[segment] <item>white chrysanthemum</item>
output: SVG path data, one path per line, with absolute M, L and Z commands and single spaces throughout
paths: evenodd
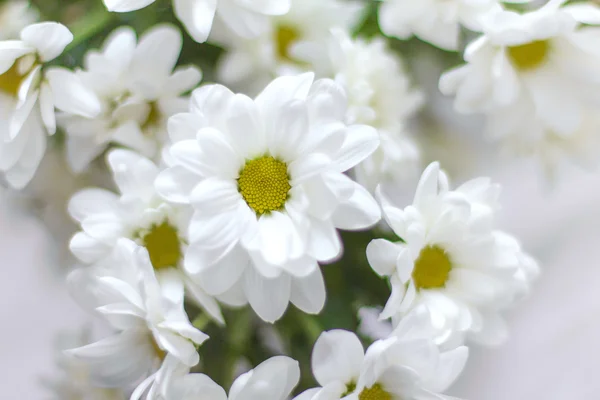
M 216 30 L 212 39 L 227 50 L 218 65 L 218 76 L 223 83 L 249 93 L 257 93 L 276 76 L 291 75 L 310 70 L 317 71 L 318 75 L 323 75 L 327 66 L 329 37 L 332 27 L 350 31 L 357 24 L 365 5 L 355 1 L 327 0 L 292 0 L 290 10 L 286 15 L 270 18 L 267 31 L 256 38 L 244 38 L 226 29 Z
M 85 263 L 106 262 L 114 247 L 121 238 L 131 239 L 148 251 L 151 262 L 165 295 L 174 301 L 180 301 L 185 292 L 218 321 L 224 322 L 217 302 L 210 296 L 195 282 L 196 278 L 186 272 L 183 268 L 183 258 L 187 245 L 187 232 L 191 214 L 189 207 L 167 204 L 154 190 L 154 181 L 159 172 L 157 166 L 150 161 L 131 151 L 116 148 L 108 154 L 107 160 L 120 194 L 116 194 L 105 189 L 93 188 L 83 190 L 74 195 L 69 203 L 69 213 L 81 225 L 82 231 L 75 234 L 70 243 L 70 248 L 74 255 Z
M 384 34 L 402 39 L 407 39 L 414 35 L 421 39 L 445 50 L 457 50 L 459 46 L 459 40 L 461 25 L 471 30 L 480 31 L 481 27 L 481 18 L 493 13 L 501 11 L 500 1 L 515 3 L 525 3 L 530 0 L 424 0 L 420 1 L 404 0 L 384 0 L 379 10 L 379 25 Z
M 351 39 L 348 34 L 340 30 L 333 31 L 334 38 L 330 56 L 336 81 L 345 88 L 348 99 L 347 121 L 352 124 L 357 123 L 370 125 L 377 129 L 381 140 L 381 145 L 373 155 L 362 162 L 354 169 L 358 182 L 374 191 L 375 187 L 383 181 L 397 181 L 417 173 L 417 166 L 419 159 L 419 151 L 412 139 L 408 136 L 407 125 L 408 119 L 413 115 L 423 102 L 423 97 L 421 92 L 413 88 L 400 60 L 388 47 L 385 40 L 378 38 L 369 41 L 362 39 Z
M 424 172 L 416 191 L 413 204 L 402 210 L 383 202 L 383 210 L 386 220 L 395 233 L 404 241 L 394 243 L 383 239 L 375 239 L 367 246 L 367 257 L 372 268 L 380 275 L 391 277 L 392 293 L 380 317 L 398 319 L 407 312 L 420 305 L 425 305 L 429 309 L 433 325 L 439 332 L 439 341 L 455 340 L 458 335 L 468 334 L 470 339 L 489 344 L 500 342 L 506 337 L 506 329 L 499 313 L 514 302 L 517 296 L 527 292 L 531 280 L 537 271 L 537 264 L 530 257 L 523 253 L 517 241 L 508 234 L 493 230 L 493 219 L 497 206 L 499 186 L 491 184 L 488 179 L 482 178 L 469 181 L 453 191 L 449 190 L 446 176 L 440 171 L 438 163 L 432 163 Z
M 148 400 L 164 392 L 168 386 L 166 382 L 175 374 L 186 370 L 200 362 L 196 347 L 201 344 L 209 337 L 192 326 L 181 302 L 176 303 L 163 296 L 146 251 L 127 239 L 122 239 L 116 244 L 111 264 L 75 270 L 69 277 L 69 285 L 72 292 L 81 305 L 101 315 L 118 332 L 112 336 L 80 348 L 69 350 L 68 354 L 85 363 L 90 375 L 91 384 L 101 387 L 125 387 L 139 383 L 130 400 L 137 399 L 149 389 Z
M 195 66 L 176 67 L 182 45 L 181 33 L 172 25 L 159 25 L 146 32 L 137 43 L 135 31 L 128 27 L 119 28 L 108 37 L 101 51 L 90 51 L 86 56 L 83 71 L 78 72 L 84 84 L 92 90 L 102 102 L 101 114 L 93 118 L 64 115 L 60 121 L 67 134 L 67 157 L 72 170 L 80 172 L 112 143 L 131 148 L 152 159 L 158 159 L 163 144 L 167 138 L 166 121 L 171 115 L 187 110 L 188 98 L 181 95 L 197 86 L 201 78 L 201 71 Z
M 18 38 L 20 31 L 27 26 L 34 23 L 38 20 L 38 14 L 34 7 L 27 1 L 16 0 L 6 2 L 0 6 L 0 40 L 9 40 Z
M 212 27 L 215 16 L 221 20 L 231 29 L 241 36 L 252 37 L 258 35 L 264 31 L 268 23 L 268 16 L 283 15 L 289 11 L 291 0 L 173 0 L 174 13 L 184 26 L 192 38 L 198 42 L 204 42 L 208 37 Z M 128 12 L 143 8 L 155 2 L 155 0 L 103 0 L 109 11 L 120 12 Z
M 168 201 L 191 204 L 195 211 L 189 230 L 190 245 L 185 255 L 185 268 L 192 273 L 198 273 L 206 291 L 231 304 L 243 304 L 248 301 L 260 317 L 267 321 L 274 321 L 281 317 L 290 301 L 305 312 L 316 313 L 322 309 L 325 299 L 325 287 L 318 263 L 336 259 L 342 253 L 342 244 L 335 228 L 355 230 L 369 227 L 380 219 L 380 211 L 370 194 L 343 173 L 369 156 L 379 145 L 377 133 L 372 127 L 345 124 L 346 100 L 342 88 L 329 79 L 313 82 L 314 74 L 277 78 L 254 100 L 244 95 L 236 94 L 219 85 L 204 86 L 192 94 L 191 113 L 176 115 L 169 122 L 169 132 L 174 143 L 167 152 L 172 166 L 161 173 L 156 182 L 158 190 Z
M 597 132 L 600 126 L 597 110 L 600 105 L 600 52 L 597 45 L 600 39 L 600 28 L 583 24 L 600 24 L 600 8 L 592 4 L 580 3 L 560 7 L 565 0 L 553 0 L 538 10 L 524 14 L 503 12 L 485 20 L 484 35 L 468 46 L 464 56 L 467 64 L 445 73 L 440 80 L 440 88 L 443 93 L 456 95 L 455 108 L 462 113 L 480 112 L 487 116 L 487 130 L 489 135 L 518 153 L 538 155 L 549 168 L 564 155 L 580 158 L 583 163 L 594 159 L 599 145 Z
M 233 383 L 228 397 L 222 388 L 204 374 L 189 374 L 178 379 L 174 379 L 164 399 L 166 400 L 285 400 L 289 398 L 300 377 L 300 369 L 297 361 L 285 356 L 275 356 L 263 362 L 255 368 L 239 376 Z
M 29 25 L 21 31 L 20 40 L 0 41 L 0 109 L 2 124 L 5 124 L 0 142 L 0 170 L 4 171 L 7 180 L 12 187 L 23 188 L 32 178 L 44 154 L 46 147 L 46 135 L 56 133 L 55 107 L 78 115 L 95 116 L 100 110 L 100 104 L 96 98 L 72 72 L 56 67 L 48 67 L 46 63 L 59 56 L 73 37 L 70 31 L 63 25 L 51 22 Z
M 317 381 L 322 387 L 307 390 L 293 400 L 338 400 L 342 398 L 353 400 L 400 400 L 451 399 L 442 394 L 455 380 L 461 374 L 468 357 L 468 349 L 463 346 L 442 352 L 433 341 L 433 330 L 430 323 L 430 318 L 425 309 L 419 309 L 406 316 L 388 338 L 376 341 L 365 352 L 359 339 L 354 333 L 342 330 L 327 331 L 318 338 L 314 346 L 312 357 L 312 370 Z
M 44 378 L 43 382 L 48 388 L 52 395 L 51 399 L 56 400 L 126 400 L 125 392 L 121 389 L 101 388 L 91 384 L 89 375 L 86 365 L 78 360 L 64 354 L 64 350 L 80 346 L 86 345 L 90 343 L 90 333 L 89 329 L 81 329 L 79 331 L 61 334 L 58 338 L 56 345 L 56 364 L 61 374 L 56 374 L 51 378 Z

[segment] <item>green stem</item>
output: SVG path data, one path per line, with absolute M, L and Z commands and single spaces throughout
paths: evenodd
M 74 40 L 67 46 L 66 51 L 70 50 L 89 39 L 93 36 L 101 31 L 109 24 L 113 17 L 113 13 L 108 12 L 104 7 L 98 8 L 70 26 L 70 30 L 73 32 Z

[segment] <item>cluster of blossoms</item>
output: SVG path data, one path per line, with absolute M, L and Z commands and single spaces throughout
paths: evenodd
M 199 85 L 203 75 L 196 65 L 179 65 L 185 36 L 172 24 L 150 26 L 138 39 L 134 29 L 123 25 L 109 34 L 100 50 L 88 49 L 80 68 L 72 70 L 56 66 L 75 36 L 58 22 L 39 22 L 22 1 L 2 7 L 0 20 L 12 21 L 0 30 L 0 119 L 5 134 L 0 142 L 0 169 L 8 186 L 21 190 L 32 180 L 46 151 L 48 136 L 64 135 L 65 160 L 75 174 L 105 160 L 113 188 L 88 188 L 73 194 L 67 210 L 79 227 L 68 245 L 79 266 L 67 278 L 70 292 L 83 308 L 109 325 L 112 334 L 94 343 L 87 335 L 59 356 L 63 377 L 50 383 L 59 398 L 178 400 L 289 399 L 300 379 L 300 363 L 287 356 L 274 356 L 236 378 L 228 392 L 201 371 L 203 342 L 210 340 L 195 317 L 205 316 L 224 330 L 231 322 L 225 309 L 249 306 L 261 324 L 280 321 L 291 302 L 301 313 L 317 315 L 323 311 L 328 296 L 322 266 L 338 261 L 345 251 L 340 231 L 370 230 L 372 240 L 362 252 L 375 273 L 390 282 L 390 297 L 376 319 L 389 320 L 382 329 L 362 329 L 377 339 L 365 351 L 360 339 L 351 331 L 336 329 L 322 333 L 313 345 L 312 370 L 319 387 L 302 391 L 297 400 L 404 400 L 451 399 L 443 394 L 464 368 L 468 355 L 466 344 L 500 345 L 508 333 L 501 314 L 528 293 L 539 267 L 513 236 L 496 228 L 500 187 L 486 178 L 473 179 L 453 189 L 437 161 L 423 171 L 411 205 L 399 209 L 386 193 L 417 174 L 428 150 L 419 144 L 413 119 L 425 102 L 425 92 L 415 87 L 390 38 L 408 39 L 411 35 L 445 50 L 459 50 L 462 28 L 479 36 L 463 50 L 466 64 L 443 74 L 438 85 L 444 95 L 454 95 L 457 112 L 486 114 L 488 134 L 516 152 L 539 156 L 550 173 L 565 154 L 589 162 L 600 139 L 600 119 L 594 111 L 600 104 L 600 8 L 591 3 L 552 0 L 542 7 L 518 14 L 498 0 L 388 0 L 374 7 L 371 2 L 334 0 L 172 0 L 172 11 L 195 43 L 209 42 L 225 49 L 212 74 L 219 83 Z M 103 0 L 109 12 L 129 12 L 149 6 L 155 0 Z M 371 11 L 383 35 L 365 38 L 356 32 Z

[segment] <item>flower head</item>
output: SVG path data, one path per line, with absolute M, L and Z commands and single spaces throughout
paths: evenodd
M 413 204 L 402 210 L 383 202 L 384 215 L 389 225 L 402 241 L 394 243 L 383 239 L 375 239 L 367 246 L 367 255 L 370 265 L 379 275 L 390 277 L 392 293 L 382 314 L 382 318 L 394 317 L 398 319 L 415 307 L 424 305 L 429 309 L 433 326 L 440 331 L 439 341 L 455 339 L 457 335 L 467 334 L 473 339 L 488 343 L 495 343 L 503 340 L 507 334 L 499 312 L 513 303 L 518 293 L 526 292 L 538 266 L 530 257 L 523 253 L 517 241 L 508 234 L 494 230 L 494 214 L 497 209 L 499 186 L 491 184 L 488 179 L 482 178 L 469 181 L 453 191 L 449 189 L 447 178 L 436 163 L 432 163 L 424 172 L 417 188 Z
M 142 35 L 138 42 L 134 30 L 128 27 L 122 27 L 110 33 L 101 51 L 91 50 L 86 55 L 84 69 L 78 72 L 80 79 L 101 100 L 101 112 L 92 118 L 69 114 L 63 115 L 60 122 L 67 134 L 67 157 L 70 167 L 76 172 L 82 172 L 90 162 L 114 143 L 134 150 L 154 160 L 160 159 L 160 151 L 167 138 L 166 127 L 167 119 L 175 113 L 185 111 L 188 99 L 183 94 L 194 88 L 200 81 L 202 74 L 196 66 L 176 66 L 182 46 L 182 34 L 172 25 L 157 25 Z
M 250 38 L 239 36 L 229 29 L 216 30 L 211 40 L 221 44 L 227 51 L 218 64 L 218 76 L 223 83 L 246 92 L 257 93 L 275 76 L 292 75 L 311 70 L 322 76 L 329 75 L 328 48 L 329 44 L 330 30 L 334 28 L 346 31 L 351 31 L 360 18 L 364 5 L 355 1 L 325 0 L 292 0 L 290 11 L 284 15 L 269 18 L 266 31 L 257 37 Z
M 154 190 L 154 181 L 159 172 L 158 167 L 149 160 L 129 150 L 117 149 L 108 153 L 107 160 L 120 193 L 117 194 L 104 189 L 94 188 L 85 189 L 75 194 L 69 202 L 69 213 L 81 226 L 82 230 L 74 235 L 70 243 L 70 248 L 74 255 L 86 263 L 110 263 L 113 249 L 122 238 L 131 240 L 148 252 L 150 262 L 162 288 L 170 299 L 176 302 L 182 300 L 184 292 L 201 306 L 216 320 L 224 322 L 219 307 L 214 299 L 210 296 L 195 282 L 195 278 L 184 270 L 183 255 L 188 243 L 187 233 L 191 212 L 186 206 L 167 204 Z
M 462 346 L 442 352 L 433 341 L 433 331 L 426 309 L 420 308 L 405 317 L 388 338 L 375 341 L 365 352 L 359 339 L 354 333 L 342 330 L 325 331 L 317 340 L 313 349 L 312 360 L 312 369 L 317 381 L 322 387 L 308 390 L 295 398 L 295 400 L 308 400 L 325 398 L 332 399 L 346 398 L 360 400 L 415 400 L 427 398 L 445 398 L 442 394 L 461 373 L 468 358 L 468 349 Z
M 46 66 L 48 62 L 59 56 L 73 39 L 71 32 L 63 25 L 53 22 L 45 22 L 27 26 L 21 31 L 20 40 L 9 40 L 0 42 L 0 111 L 3 115 L 2 121 L 4 136 L 0 143 L 0 167 L 10 185 L 16 188 L 22 188 L 31 180 L 44 154 L 46 147 L 46 134 L 55 134 L 56 128 L 55 108 L 75 114 L 92 117 L 100 111 L 99 100 L 82 83 L 73 73 L 63 68 Z
M 410 119 L 423 103 L 423 93 L 413 88 L 400 59 L 390 50 L 383 39 L 377 38 L 369 41 L 361 38 L 353 39 L 344 31 L 338 29 L 333 31 L 330 55 L 333 75 L 337 83 L 344 87 L 348 98 L 348 108 L 346 116 L 348 123 L 366 124 L 376 128 L 380 137 L 381 145 L 373 154 L 358 165 L 354 170 L 358 182 L 373 191 L 379 183 L 398 182 L 416 173 L 420 152 L 410 135 L 407 126 Z
M 318 263 L 330 261 L 338 257 L 342 250 L 336 228 L 363 229 L 377 222 L 381 213 L 366 190 L 342 174 L 370 155 L 379 146 L 375 129 L 361 125 L 347 126 L 344 122 L 346 100 L 342 89 L 330 80 L 313 81 L 313 74 L 275 79 L 255 100 L 240 94 L 236 95 L 221 85 L 204 86 L 193 93 L 190 113 L 174 116 L 168 124 L 173 143 L 166 154 L 171 166 L 161 173 L 156 181 L 157 189 L 168 201 L 191 204 L 195 211 L 189 228 L 190 245 L 185 255 L 185 268 L 201 277 L 209 293 L 229 297 L 234 293 L 238 304 L 246 299 L 263 319 L 273 322 L 282 315 L 289 301 L 308 312 L 319 312 L 325 300 L 324 286 Z
M 255 36 L 264 31 L 268 16 L 282 15 L 288 12 L 290 8 L 290 0 L 173 0 L 173 8 L 175 14 L 185 27 L 192 38 L 198 42 L 205 42 L 210 34 L 215 15 L 237 33 L 243 36 Z M 155 0 L 103 0 L 109 11 L 120 12 L 128 12 L 143 8 L 155 2 Z
M 550 2 L 537 10 L 522 14 L 506 11 L 484 18 L 483 30 L 484 34 L 467 47 L 464 57 L 467 64 L 447 72 L 440 78 L 440 90 L 447 95 L 455 95 L 455 108 L 462 113 L 484 113 L 487 118 L 487 134 L 517 154 L 538 156 L 551 173 L 558 160 L 566 156 L 585 163 L 595 161 L 593 155 L 599 144 L 595 133 L 600 126 L 596 111 L 600 103 L 597 95 L 600 85 L 600 54 L 593 48 L 600 34 L 599 24 L 598 6 L 586 3 L 561 6 L 565 1 L 559 0 Z
M 83 306 L 92 310 L 103 317 L 118 332 L 112 336 L 91 344 L 67 352 L 87 365 L 93 385 L 104 387 L 123 387 L 139 382 L 132 398 L 138 398 L 150 387 L 149 399 L 156 390 L 163 390 L 162 381 L 178 371 L 196 365 L 200 359 L 195 347 L 201 345 L 208 337 L 191 325 L 181 302 L 174 302 L 164 295 L 153 272 L 148 253 L 129 240 L 123 239 L 117 243 L 110 263 L 103 263 L 92 268 L 76 270 L 69 277 L 70 290 Z
M 255 368 L 239 376 L 233 383 L 228 397 L 222 388 L 204 374 L 189 374 L 174 380 L 172 386 L 165 396 L 165 400 L 239 400 L 245 399 L 278 400 L 288 399 L 293 389 L 299 381 L 300 373 L 298 362 L 288 357 L 282 356 L 275 356 L 263 362 Z

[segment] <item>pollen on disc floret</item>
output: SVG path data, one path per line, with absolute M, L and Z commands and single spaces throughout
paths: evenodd
M 276 159 L 268 155 L 259 158 L 247 161 L 239 175 L 238 182 L 238 188 L 247 204 L 259 215 L 282 209 L 288 197 L 288 193 L 291 187 L 286 163 Z
M 376 384 L 369 388 L 364 388 L 359 395 L 359 400 L 391 400 L 392 398 L 391 394 L 387 392 L 382 388 L 380 384 Z

